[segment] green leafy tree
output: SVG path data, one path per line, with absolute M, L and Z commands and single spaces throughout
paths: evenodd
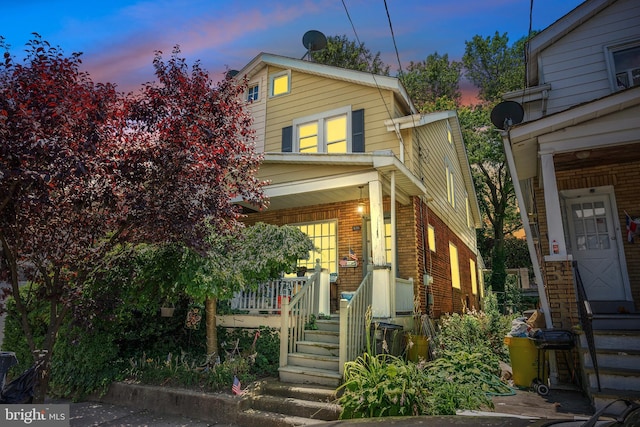
M 459 83 L 461 77 L 462 63 L 457 61 L 449 61 L 448 54 L 440 55 L 436 52 L 426 57 L 424 61 L 415 62 L 411 61 L 406 72 L 401 75 L 401 79 L 410 97 L 418 109 L 424 112 L 441 110 L 445 107 L 456 107 L 460 105 L 461 95 Z
M 294 271 L 298 259 L 306 259 L 314 247 L 310 238 L 296 227 L 287 225 L 279 226 L 262 223 L 258 223 L 241 231 L 220 234 L 214 230 L 209 236 L 209 252 L 204 256 L 193 251 L 186 252 L 183 273 L 185 277 L 182 282 L 186 284 L 185 292 L 197 301 L 205 303 L 207 339 L 207 354 L 212 357 L 218 354 L 217 333 L 216 325 L 217 301 L 222 298 L 230 298 L 236 292 L 246 288 L 256 287 L 260 284 L 279 277 L 283 273 L 290 273 Z
M 389 76 L 389 66 L 385 64 L 380 57 L 380 52 L 374 54 L 367 48 L 363 42 L 359 43 L 348 39 L 346 35 L 327 36 L 327 45 L 325 49 L 311 53 L 312 58 L 316 62 L 328 65 L 376 74 Z
M 506 33 L 500 35 L 497 31 L 493 37 L 482 37 L 478 35 L 474 36 L 471 41 L 465 42 L 465 51 L 462 60 L 467 78 L 479 89 L 479 98 L 486 102 L 494 102 L 500 99 L 501 95 L 506 92 L 522 88 L 524 83 L 524 49 L 526 38 L 522 38 L 511 46 L 509 46 L 509 39 Z
M 507 33 L 500 35 L 497 31 L 493 37 L 474 36 L 471 41 L 467 41 L 463 61 L 466 76 L 479 90 L 480 105 L 461 109 L 459 115 L 471 166 L 480 207 L 485 220 L 480 241 L 488 244 L 482 245 L 487 252 L 482 255 L 490 261 L 491 274 L 488 285 L 499 294 L 502 304 L 505 287 L 506 273 L 506 255 L 504 238 L 521 226 L 516 204 L 515 192 L 504 153 L 501 136 L 490 121 L 490 112 L 494 105 L 498 103 L 503 93 L 522 88 L 524 83 L 524 50 L 526 38 L 522 38 L 510 46 Z
M 520 228 L 521 224 L 516 206 L 515 193 L 504 154 L 501 138 L 496 128 L 490 125 L 490 109 L 488 105 L 481 105 L 472 107 L 464 107 L 459 110 L 459 116 L 470 163 L 479 205 L 485 222 L 482 231 L 481 242 L 491 242 L 487 245 L 479 246 L 490 252 L 482 254 L 490 261 L 491 274 L 489 284 L 493 290 L 501 295 L 504 291 L 506 276 L 506 255 L 504 243 L 505 236 Z

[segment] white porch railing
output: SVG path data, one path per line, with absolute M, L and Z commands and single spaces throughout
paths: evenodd
M 244 290 L 235 294 L 231 301 L 231 309 L 246 311 L 250 314 L 258 314 L 261 312 L 275 312 L 280 311 L 283 300 L 292 298 L 295 295 L 310 281 L 317 280 L 317 273 L 309 277 L 301 277 L 283 278 L 260 284 L 257 289 L 251 290 Z
M 285 298 L 282 299 L 280 340 L 280 367 L 288 366 L 288 354 L 295 351 L 296 343 L 304 339 L 305 326 L 309 323 L 312 315 L 318 316 L 318 309 L 321 269 L 317 268 L 315 273 L 307 279 L 306 283 L 291 299 Z
M 350 301 L 342 299 L 340 303 L 339 368 L 340 374 L 344 374 L 344 366 L 347 361 L 355 360 L 365 349 L 366 344 L 366 336 L 369 332 L 367 329 L 365 315 L 372 303 L 373 279 L 373 273 L 370 271 L 365 277 L 356 291 L 353 295 Z

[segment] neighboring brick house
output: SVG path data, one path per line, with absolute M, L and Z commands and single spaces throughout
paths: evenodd
M 520 208 L 536 269 L 536 278 L 545 310 L 547 327 L 571 329 L 579 325 L 586 331 L 594 329 L 594 356 L 601 359 L 599 374 L 589 355 L 583 362 L 586 384 L 598 406 L 598 396 L 630 397 L 640 389 L 640 270 L 640 247 L 627 230 L 627 221 L 640 217 L 640 27 L 640 3 L 633 0 L 588 0 L 531 39 L 528 45 L 527 72 L 527 89 L 504 94 L 505 101 L 522 104 L 525 122 L 509 127 L 503 134 L 505 147 L 518 194 Z M 623 359 L 614 359 L 612 354 L 623 354 Z M 582 288 L 587 298 L 579 296 Z M 605 349 L 605 342 L 613 343 Z
M 423 312 L 429 311 L 433 316 L 480 307 L 482 287 L 476 233 L 481 220 L 469 166 L 457 116 L 453 110 L 419 115 L 398 79 L 262 53 L 236 74 L 236 78 L 248 78 L 247 105 L 253 115 L 258 149 L 265 156 L 257 176 L 270 182 L 264 190 L 271 203 L 266 211 L 257 212 L 245 204 L 248 224 L 260 221 L 281 225 L 290 224 L 298 226 L 312 238 L 319 248 L 306 263 L 311 269 L 318 258 L 322 267 L 330 272 L 333 281 L 332 312 L 338 307 L 337 298 L 343 292 L 356 290 L 369 270 L 374 274 L 373 312 L 375 317 L 392 318 L 399 311 L 410 311 L 414 305 L 412 294 L 398 302 L 394 299 L 396 279 L 413 279 L 413 294 L 419 296 Z

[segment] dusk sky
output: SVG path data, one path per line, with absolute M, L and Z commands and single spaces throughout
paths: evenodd
M 52 45 L 61 47 L 65 55 L 81 51 L 85 70 L 89 72 L 94 82 L 114 82 L 120 91 L 136 90 L 145 82 L 154 80 L 152 65 L 154 51 L 161 50 L 168 59 L 173 46 L 179 45 L 183 56 L 191 63 L 198 59 L 215 80 L 224 75 L 226 69 L 240 69 L 262 51 L 300 59 L 306 53 L 301 40 L 307 30 L 318 30 L 328 36 L 345 35 L 352 40 L 359 38 L 372 53 L 380 52 L 383 61 L 391 66 L 392 75 L 397 75 L 398 65 L 384 0 L 243 0 L 154 0 L 144 1 L 126 0 L 92 1 L 23 0 L 3 2 L 0 18 L 0 34 L 11 47 L 12 54 L 21 62 L 25 45 L 35 31 Z M 461 60 L 466 42 L 475 35 L 492 36 L 496 31 L 507 34 L 512 42 L 527 34 L 529 26 L 530 0 L 386 0 L 403 70 L 410 61 L 421 61 L 434 52 L 449 55 L 450 60 Z M 542 30 L 579 5 L 583 0 L 534 0 L 532 14 L 532 29 Z M 354 30 L 346 12 L 353 21 Z

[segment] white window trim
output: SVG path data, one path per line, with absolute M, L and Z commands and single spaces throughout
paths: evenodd
M 300 152 L 300 142 L 299 127 L 302 125 L 313 122 L 318 122 L 318 153 L 326 153 L 327 149 L 325 135 L 325 120 L 342 115 L 347 115 L 347 121 L 346 137 L 347 145 L 347 153 L 352 153 L 352 119 L 351 114 L 352 110 L 350 105 L 325 112 L 304 117 L 293 120 L 293 129 L 294 131 L 292 145 L 292 152 Z
M 616 80 L 616 74 L 615 63 L 613 57 L 614 53 L 623 50 L 630 48 L 636 47 L 640 47 L 640 39 L 635 38 L 631 39 L 627 39 L 623 40 L 604 46 L 604 50 L 610 85 L 613 93 L 619 91 Z
M 468 194 L 465 194 L 465 199 L 466 217 L 467 227 L 471 229 L 473 224 L 472 224 L 470 207 L 470 203 Z
M 269 98 L 278 97 L 287 94 L 291 92 L 291 70 L 285 70 L 285 71 L 274 73 L 269 76 Z M 274 85 L 273 83 L 276 78 L 283 76 L 284 75 L 288 75 L 287 86 L 287 92 L 276 95 L 273 94 L 274 89 Z
M 256 103 L 261 101 L 262 100 L 262 96 L 261 92 L 262 88 L 261 87 L 260 82 L 253 82 L 248 85 L 247 88 L 245 95 L 245 99 L 247 102 Z M 256 86 L 258 89 L 257 94 L 258 98 L 257 99 L 249 100 L 249 94 L 251 89 L 255 88 Z

